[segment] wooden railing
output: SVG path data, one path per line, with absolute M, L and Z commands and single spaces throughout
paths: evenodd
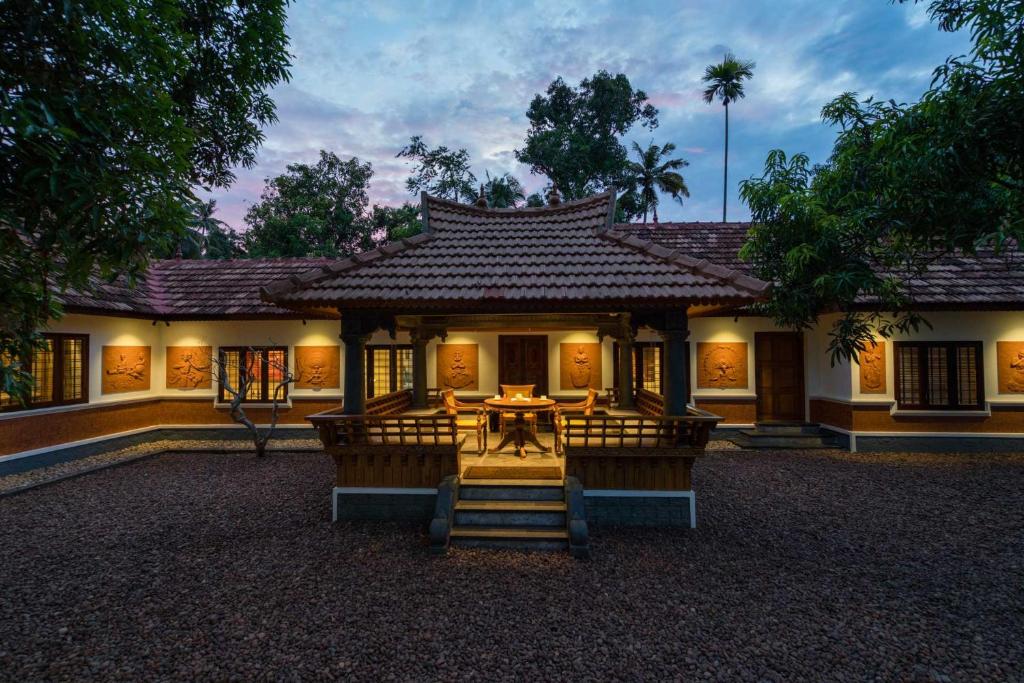
M 691 471 L 694 458 L 703 454 L 711 431 L 723 418 L 691 407 L 686 416 L 618 415 L 565 415 L 560 426 L 560 449 L 565 458 L 565 475 L 577 477 L 585 489 L 688 490 L 691 486 Z
M 337 411 L 328 411 L 306 417 L 318 431 L 325 450 L 336 462 L 336 487 L 372 487 L 435 488 L 445 476 L 459 475 L 459 453 L 466 436 L 458 433 L 454 417 L 447 415 L 344 415 Z
M 635 400 L 635 407 L 641 414 L 652 416 L 661 416 L 664 412 L 664 397 L 660 394 L 641 388 L 636 391 Z

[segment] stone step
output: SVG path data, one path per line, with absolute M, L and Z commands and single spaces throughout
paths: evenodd
M 833 448 L 836 444 L 832 437 L 816 435 L 793 435 L 789 436 L 783 435 L 751 435 L 742 432 L 728 439 L 735 444 L 743 448 L 811 449 L 818 448 Z
M 785 435 L 787 436 L 794 435 L 798 436 L 803 434 L 816 435 L 820 434 L 820 429 L 819 425 L 811 423 L 758 423 L 753 430 L 741 430 L 742 433 L 748 434 Z
M 451 531 L 451 544 L 456 547 L 473 548 L 495 548 L 502 549 L 563 551 L 568 549 L 569 545 L 568 531 L 564 528 L 490 527 L 475 527 L 454 526 Z
M 521 527 L 548 527 L 565 528 L 567 523 L 565 502 L 559 501 L 481 500 L 458 500 L 455 505 L 454 523 L 459 526 L 470 527 L 512 528 Z
M 536 501 L 564 501 L 564 483 L 559 480 L 483 480 L 479 479 L 467 480 L 463 479 L 460 483 L 458 497 L 460 501 L 481 500 Z

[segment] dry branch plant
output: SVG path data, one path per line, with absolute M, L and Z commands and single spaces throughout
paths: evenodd
M 285 364 L 274 360 L 268 355 L 262 354 L 260 349 L 249 347 L 244 352 L 232 355 L 221 353 L 213 360 L 215 378 L 223 388 L 224 394 L 230 396 L 230 415 L 235 422 L 245 426 L 252 435 L 257 457 L 263 457 L 278 423 L 280 402 L 287 394 L 287 387 L 295 381 L 294 375 Z M 258 387 L 263 380 L 263 365 L 269 370 L 266 374 L 268 382 L 274 380 L 270 404 L 270 421 L 267 430 L 261 430 L 246 414 L 243 403 L 254 386 Z

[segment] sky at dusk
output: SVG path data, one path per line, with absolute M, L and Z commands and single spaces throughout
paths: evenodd
M 766 154 L 773 148 L 809 154 L 813 162 L 825 160 L 835 133 L 819 121 L 821 105 L 844 91 L 901 101 L 915 100 L 929 85 L 933 69 L 950 55 L 967 52 L 967 35 L 939 33 L 920 5 L 893 5 L 885 0 L 826 1 L 796 0 L 652 3 L 600 2 L 350 2 L 299 0 L 289 7 L 288 31 L 294 56 L 291 81 L 273 90 L 280 121 L 268 130 L 254 169 L 237 169 L 238 180 L 228 189 L 215 192 L 221 219 L 241 230 L 246 209 L 259 197 L 265 178 L 282 173 L 288 163 L 315 163 L 320 148 L 373 163 L 375 173 L 370 189 L 371 203 L 398 204 L 413 199 L 403 187 L 410 165 L 395 156 L 413 134 L 422 134 L 428 146 L 466 147 L 478 178 L 510 171 L 522 180 L 529 193 L 547 182 L 514 159 L 528 129 L 525 113 L 531 99 L 559 75 L 572 85 L 601 69 L 626 74 L 635 88 L 643 89 L 659 111 L 660 126 L 652 132 L 639 128 L 626 137 L 641 144 L 673 142 L 690 165 L 683 171 L 692 195 L 682 206 L 664 197 L 659 212 L 661 220 L 719 220 L 721 216 L 723 117 L 721 104 L 706 105 L 701 98 L 703 68 L 729 51 L 758 64 L 745 99 L 731 106 L 729 219 L 750 218 L 738 195 L 738 181 L 761 173 Z

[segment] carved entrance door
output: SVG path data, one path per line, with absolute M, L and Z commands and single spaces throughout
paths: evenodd
M 760 333 L 755 334 L 755 366 L 757 401 L 757 418 L 758 422 L 803 421 L 805 416 L 802 338 L 799 333 L 783 332 Z
M 548 350 L 547 335 L 499 335 L 499 384 L 535 384 L 535 396 L 548 394 Z

